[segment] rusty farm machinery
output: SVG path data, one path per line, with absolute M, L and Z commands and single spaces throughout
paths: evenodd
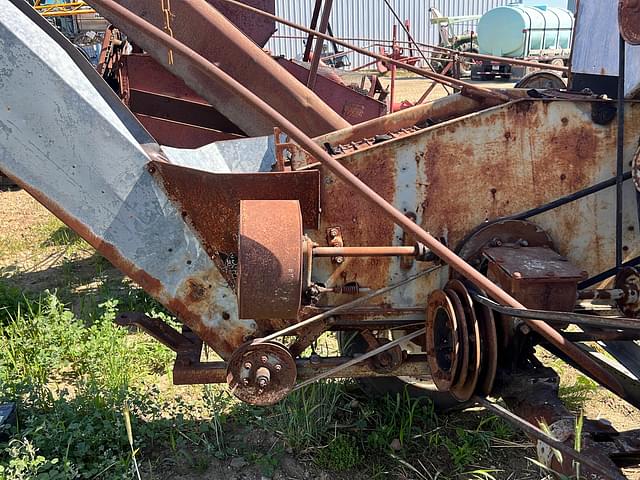
M 632 99 L 640 86 L 639 13 L 636 1 L 620 2 L 622 39 L 618 32 L 618 1 L 581 0 L 577 17 L 571 71 L 572 83 L 590 86 L 578 90 L 490 90 L 370 52 L 365 53 L 456 89 L 452 95 L 381 117 L 365 105 L 372 97 L 342 96 L 330 107 L 325 93 L 311 89 L 259 47 L 281 21 L 312 37 L 359 49 L 322 31 L 325 24 L 318 12 L 318 31 L 275 17 L 268 2 L 97 0 L 87 2 L 117 27 L 118 35 L 107 35 L 98 72 L 24 0 L 0 0 L 0 169 L 92 245 L 113 264 L 169 309 L 184 324 L 182 331 L 136 312 L 121 312 L 120 325 L 137 325 L 176 352 L 173 380 L 178 384 L 226 382 L 238 399 L 268 406 L 307 384 L 326 378 L 357 378 L 378 394 L 404 388 L 446 407 L 478 403 L 525 430 L 527 434 L 581 464 L 587 478 L 623 478 L 618 468 L 639 462 L 640 430 L 619 432 L 602 420 L 585 420 L 580 451 L 573 450 L 575 416 L 558 399 L 559 374 L 538 360 L 536 349 L 546 349 L 629 403 L 640 409 L 640 299 L 638 194 L 633 182 L 639 171 L 640 103 Z M 323 333 L 336 332 L 342 352 L 331 357 L 305 353 Z M 559 472 L 572 466 L 550 453 L 545 460 Z M 602 51 L 589 48 L 594 30 L 606 40 Z M 219 354 L 221 361 L 202 361 L 204 346 Z M 502 398 L 508 409 L 489 398 Z

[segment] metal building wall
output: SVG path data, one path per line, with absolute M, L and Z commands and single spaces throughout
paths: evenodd
M 370 38 L 391 40 L 392 35 L 392 25 L 396 22 L 383 0 L 334 0 L 330 23 L 335 36 L 345 38 Z M 436 7 L 444 16 L 457 16 L 482 14 L 492 8 L 514 2 L 514 0 L 390 0 L 391 4 L 397 12 L 401 19 L 410 19 L 412 34 L 419 42 L 436 44 L 440 41 L 437 26 L 430 24 L 429 7 Z M 277 38 L 281 36 L 301 36 L 300 32 L 283 25 L 277 25 L 278 30 L 267 46 L 272 52 L 291 58 L 296 58 L 301 55 L 304 49 L 303 39 Z M 315 0 L 276 0 L 276 14 L 296 23 L 309 26 Z M 371 60 L 360 55 L 350 55 L 351 65 L 361 65 Z M 474 30 L 475 22 L 453 26 L 455 32 Z M 404 33 L 399 29 L 399 40 L 406 40 Z M 353 42 L 364 47 L 366 42 Z

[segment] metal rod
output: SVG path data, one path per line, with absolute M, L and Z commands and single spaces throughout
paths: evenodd
M 317 78 L 317 74 L 321 58 L 324 42 L 324 38 L 317 38 L 315 41 L 315 47 L 307 82 L 307 86 L 312 92 L 315 88 Z M 333 3 L 333 0 L 325 0 L 321 21 L 319 27 L 319 31 L 323 33 L 326 32 Z
M 405 64 L 399 61 L 383 55 L 379 55 L 343 41 L 329 36 L 317 31 L 312 30 L 277 16 L 234 0 L 220 0 L 226 3 L 231 4 L 264 17 L 294 28 L 334 42 L 344 47 L 349 48 L 358 53 L 386 62 L 390 64 L 394 64 L 414 73 L 430 78 L 457 88 L 462 89 L 481 97 L 499 99 L 503 101 L 509 101 L 510 99 L 507 95 L 474 85 L 470 83 L 442 75 L 414 66 Z
M 380 289 L 370 293 L 367 295 L 338 306 L 283 329 L 267 336 L 259 340 L 261 342 L 267 342 L 294 332 L 299 329 L 325 319 L 342 312 L 350 310 L 369 301 L 374 298 L 413 281 L 440 268 L 440 265 L 420 272 L 392 285 Z
M 331 369 L 321 373 L 316 376 L 302 382 L 293 387 L 291 391 L 295 391 L 322 379 L 335 376 L 341 371 L 366 360 L 394 347 L 426 333 L 426 328 L 422 328 L 417 331 L 385 344 L 335 367 Z
M 560 198 L 546 204 L 526 211 L 521 213 L 500 218 L 499 221 L 514 219 L 524 219 L 541 214 L 564 205 L 580 199 L 592 194 L 613 186 L 617 184 L 618 179 L 614 177 L 598 183 L 592 186 Z M 623 176 L 624 181 L 631 179 L 631 173 L 627 172 Z
M 592 277 L 578 284 L 578 288 L 587 288 L 592 286 L 613 276 L 618 272 L 619 268 L 614 266 L 613 268 Z M 634 258 L 623 263 L 621 267 L 634 267 L 640 264 L 640 256 Z
M 521 429 L 528 435 L 556 449 L 572 458 L 580 463 L 585 465 L 595 472 L 602 474 L 608 479 L 621 480 L 626 478 L 619 473 L 608 469 L 599 464 L 597 461 L 579 452 L 562 442 L 561 442 L 547 434 L 539 428 L 519 417 L 503 407 L 479 396 L 474 396 L 473 401 L 481 405 L 494 414 L 506 420 L 513 425 Z
M 331 257 L 335 256 L 356 257 L 396 256 L 416 256 L 416 248 L 412 246 L 396 246 L 394 247 L 315 247 L 313 250 L 313 255 L 317 257 Z
M 581 314 L 570 312 L 564 312 L 537 310 L 528 309 L 523 310 L 507 307 L 500 305 L 485 297 L 475 292 L 471 292 L 472 297 L 477 301 L 482 304 L 501 314 L 520 318 L 540 320 L 551 323 L 570 323 L 601 328 L 609 328 L 630 331 L 640 331 L 640 321 L 635 319 L 623 318 L 613 318 Z
M 187 63 L 191 69 L 198 71 L 210 80 L 212 85 L 225 89 L 241 97 L 254 109 L 270 119 L 274 126 L 278 126 L 337 177 L 351 187 L 366 200 L 379 208 L 381 212 L 407 233 L 423 244 L 451 267 L 499 302 L 520 309 L 525 309 L 525 306 L 494 283 L 400 211 L 367 185 L 286 118 L 263 100 L 218 67 L 182 43 L 112 0 L 100 0 L 103 11 L 109 11 L 111 16 L 119 19 L 151 36 L 161 44 L 174 51 L 174 56 L 179 55 L 179 61 Z M 564 339 L 560 333 L 542 321 L 526 319 L 528 325 L 573 360 L 582 364 L 585 371 L 600 383 L 618 395 L 624 395 L 624 390 L 619 381 L 574 344 Z M 247 9 L 246 5 L 230 0 L 222 0 L 228 3 Z M 261 14 L 265 13 L 258 9 L 248 8 Z M 98 0 L 92 0 L 97 4 Z
M 397 71 L 397 65 L 393 64 L 391 66 L 390 95 L 389 96 L 389 105 L 388 114 L 392 114 L 394 110 L 395 94 L 395 87 Z M 391 57 L 395 59 L 400 55 L 397 55 L 399 51 L 396 44 L 397 38 L 397 25 L 393 24 L 393 28 L 392 41 L 393 39 Z
M 322 0 L 316 0 L 314 8 L 310 25 L 310 28 L 315 30 L 316 28 L 322 4 Z M 305 46 L 305 50 L 303 56 L 303 61 L 308 62 L 310 56 L 314 38 L 314 34 L 309 34 Z
M 623 262 L 622 239 L 623 215 L 623 184 L 624 162 L 624 118 L 625 106 L 624 102 L 625 82 L 625 42 L 621 34 L 619 37 L 619 64 L 617 110 L 617 147 L 616 190 L 616 244 L 615 248 L 616 256 L 616 268 L 621 268 Z
M 388 0 L 383 0 L 393 15 L 400 24 L 408 38 L 410 44 L 414 45 L 426 63 L 429 69 L 435 72 L 435 70 L 429 61 L 424 54 L 422 50 L 413 37 L 410 32 L 408 28 L 391 5 Z M 448 95 L 450 93 L 446 86 L 442 85 Z M 413 56 L 413 50 L 410 51 L 410 56 Z

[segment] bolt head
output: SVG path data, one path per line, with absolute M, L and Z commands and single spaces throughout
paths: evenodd
M 246 362 L 244 365 L 244 368 L 248 370 L 250 370 L 252 368 L 252 364 L 250 362 Z
M 258 381 L 258 386 L 261 388 L 265 388 L 268 384 L 268 380 L 265 378 L 260 378 Z
M 280 364 L 276 364 L 278 365 L 274 365 L 276 366 L 274 367 L 276 371 L 281 371 L 282 367 Z
M 329 230 L 329 233 L 330 237 L 337 237 L 338 235 L 338 230 L 334 228 L 333 228 Z
M 344 257 L 340 256 L 339 257 L 335 257 L 335 262 L 338 264 L 342 264 L 344 261 Z
M 263 363 L 267 363 L 268 359 L 269 358 L 265 355 L 261 356 L 261 362 Z
M 249 380 L 246 378 L 242 380 L 242 384 L 245 386 L 248 386 L 249 384 Z

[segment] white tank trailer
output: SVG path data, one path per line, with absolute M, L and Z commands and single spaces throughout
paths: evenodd
M 477 25 L 479 53 L 503 57 L 531 60 L 558 65 L 566 65 L 570 55 L 575 20 L 572 12 L 566 9 L 546 6 L 507 5 L 492 9 L 482 16 Z M 504 63 L 487 61 L 472 67 L 472 79 L 492 79 L 498 76 L 502 78 L 520 78 L 527 73 L 523 67 L 514 67 Z

